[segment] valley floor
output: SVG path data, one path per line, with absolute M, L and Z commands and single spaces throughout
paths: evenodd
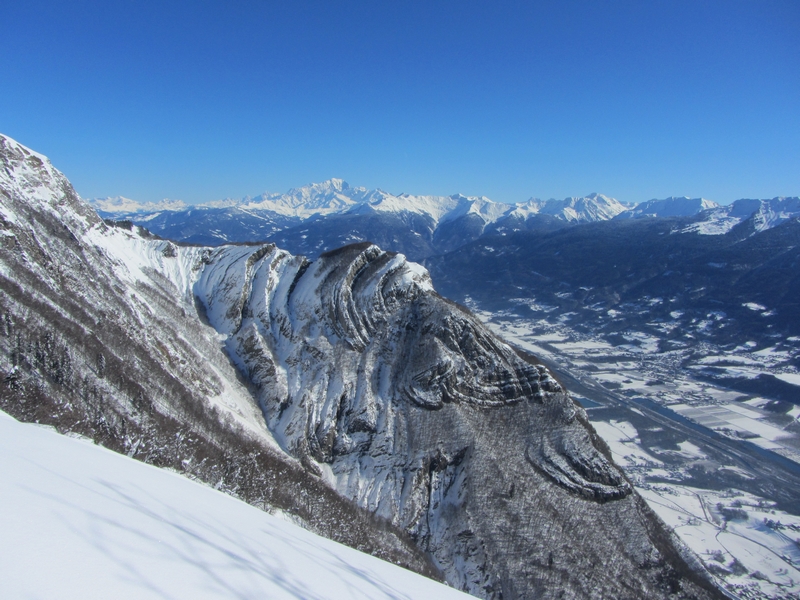
M 742 599 L 800 599 L 800 407 L 721 387 L 704 376 L 710 366 L 716 374 L 749 378 L 770 375 L 792 385 L 800 385 L 800 376 L 791 363 L 800 352 L 800 339 L 779 340 L 773 347 L 755 351 L 755 344 L 723 349 L 706 344 L 677 344 L 666 351 L 658 338 L 646 332 L 630 331 L 623 334 L 627 343 L 612 345 L 604 336 L 588 334 L 570 327 L 570 317 L 526 300 L 535 317 L 526 319 L 512 312 L 489 312 L 470 302 L 469 307 L 501 337 L 540 358 L 556 371 L 573 395 L 586 408 L 591 421 L 644 499 L 700 558 L 722 587 Z

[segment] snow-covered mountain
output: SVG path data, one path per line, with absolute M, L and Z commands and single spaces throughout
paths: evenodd
M 572 223 L 584 223 L 608 220 L 625 211 L 626 207 L 615 199 L 596 193 L 583 197 L 571 197 L 560 201 L 551 199 L 543 203 L 537 214 L 548 215 Z
M 693 216 L 703 211 L 719 207 L 718 203 L 702 198 L 674 197 L 670 197 L 665 199 L 655 199 L 638 204 L 633 208 L 618 214 L 615 218 L 624 219 L 650 217 L 686 217 Z
M 84 439 L 71 439 L 46 428 L 20 423 L 0 410 L 0 479 L 4 483 L 0 503 L 0 577 L 4 598 L 113 598 L 121 600 L 164 599 L 203 599 L 310 598 L 337 600 L 343 598 L 424 600 L 429 598 L 466 599 L 470 597 L 432 580 L 314 534 L 292 523 L 289 515 L 271 515 L 211 488 L 94 445 Z
M 221 348 L 218 334 L 202 322 L 192 292 L 184 287 L 198 276 L 202 265 L 202 249 L 194 249 L 198 260 L 178 260 L 174 244 L 141 237 L 138 227 L 110 227 L 76 195 L 68 180 L 42 156 L 5 137 L 0 137 L 0 364 L 0 408 L 22 420 L 52 424 L 60 430 L 84 435 L 111 449 L 155 465 L 170 468 L 209 483 L 256 506 L 284 510 L 313 531 L 429 575 L 437 573 L 433 564 L 403 531 L 358 508 L 281 450 L 267 427 L 260 406 Z
M 596 193 L 586 197 L 543 201 L 534 199 L 515 205 L 496 202 L 486 197 L 453 196 L 395 195 L 382 191 L 350 186 L 339 178 L 290 190 L 284 194 L 264 194 L 239 200 L 225 200 L 183 207 L 168 200 L 146 209 L 146 205 L 127 201 L 91 200 L 103 217 L 137 223 L 166 238 L 185 242 L 215 245 L 228 242 L 273 241 L 293 252 L 314 256 L 344 244 L 370 240 L 418 259 L 457 248 L 489 232 L 536 228 L 542 222 L 556 226 L 607 220 L 625 210 L 625 206 L 613 199 Z
M 155 212 L 168 211 L 178 211 L 186 209 L 187 205 L 183 201 L 166 199 L 155 203 L 141 203 L 131 199 L 120 196 L 115 197 L 97 198 L 92 200 L 90 204 L 97 210 L 101 212 L 125 215 L 131 215 L 143 213 L 147 213 L 151 214 Z
M 690 224 L 680 230 L 685 233 L 694 232 L 706 235 L 723 235 L 742 223 L 750 221 L 750 234 L 773 228 L 786 221 L 800 216 L 800 197 L 778 197 L 771 199 L 740 199 L 728 205 L 721 206 L 711 201 L 701 198 L 671 197 L 666 199 L 644 202 L 631 209 L 617 215 L 616 219 L 626 219 L 648 217 L 694 217 Z
M 336 214 L 393 213 L 412 213 L 429 217 L 435 226 L 469 215 L 477 215 L 487 225 L 510 216 L 528 218 L 538 214 L 548 215 L 567 222 L 591 222 L 610 219 L 627 209 L 613 198 L 594 193 L 588 196 L 544 201 L 532 198 L 526 202 L 512 205 L 497 202 L 485 197 L 471 197 L 458 194 L 449 196 L 416 195 L 406 194 L 394 195 L 383 191 L 351 186 L 341 179 L 334 178 L 323 182 L 292 189 L 283 194 L 267 193 L 238 200 L 227 199 L 194 205 L 193 209 L 224 208 L 237 208 L 254 213 L 267 213 L 305 220 Z M 164 211 L 181 212 L 191 208 L 181 201 L 165 200 L 158 203 L 140 203 L 123 197 L 91 199 L 89 203 L 105 216 L 114 218 L 146 216 Z
M 483 597 L 579 597 L 718 598 L 699 564 L 652 513 L 616 466 L 580 408 L 547 368 L 503 343 L 466 310 L 437 295 L 424 268 L 368 243 L 321 254 L 314 263 L 268 244 L 191 247 L 153 238 L 131 224 L 107 225 L 77 196 L 67 180 L 43 157 L 6 138 L 0 138 L 0 237 L 4 251 L 0 256 L 0 370 L 3 374 L 2 408 L 21 419 L 50 423 L 65 431 L 75 431 L 131 456 L 198 477 L 257 506 L 283 509 L 317 531 L 427 574 L 443 573 L 449 583 Z
M 480 214 L 490 222 L 499 218 L 510 209 L 509 205 L 495 202 L 483 197 L 467 197 L 459 194 L 452 196 L 421 196 L 406 194 L 394 195 L 378 189 L 372 190 L 362 187 L 352 187 L 341 179 L 334 178 L 326 181 L 292 189 L 285 193 L 266 193 L 253 197 L 248 196 L 238 200 L 228 199 L 197 204 L 190 207 L 180 201 L 165 200 L 158 203 L 141 203 L 120 197 L 93 199 L 88 202 L 101 213 L 114 218 L 138 215 L 147 215 L 166 211 L 178 212 L 190 209 L 236 208 L 255 214 L 272 214 L 301 221 L 337 214 L 355 213 L 398 213 L 407 212 L 426 216 L 432 219 L 434 224 L 470 213 Z
M 800 217 L 800 197 L 777 197 L 772 199 L 745 199 L 737 200 L 729 205 L 715 207 L 700 213 L 695 221 L 684 229 L 685 232 L 695 232 L 707 235 L 720 235 L 728 232 L 738 225 L 749 221 L 753 233 L 770 229 L 788 220 Z
M 252 199 L 248 198 L 243 199 L 241 205 L 249 210 L 274 212 L 278 214 L 305 219 L 312 217 L 344 212 L 360 204 L 379 201 L 385 194 L 379 190 L 370 191 L 365 188 L 352 188 L 343 180 L 334 178 L 324 182 L 293 189 L 284 194 L 275 194 L 265 193 Z
M 662 217 L 691 219 L 681 231 L 722 235 L 744 221 L 753 219 L 752 231 L 762 231 L 800 214 L 797 198 L 777 198 L 770 200 L 740 200 L 724 207 L 704 198 L 673 197 L 645 202 L 632 207 L 600 194 L 545 201 L 533 198 L 518 204 L 499 203 L 485 197 L 393 194 L 384 191 L 350 186 L 339 178 L 323 182 L 293 189 L 283 194 L 267 193 L 238 200 L 228 199 L 190 206 L 167 200 L 151 205 L 118 198 L 90 201 L 103 217 L 118 220 L 130 220 L 165 238 L 190 243 L 214 245 L 231 242 L 272 241 L 292 252 L 312 257 L 349 243 L 372 241 L 387 249 L 404 253 L 414 260 L 423 260 L 434 255 L 450 252 L 484 236 L 503 235 L 520 231 L 547 231 L 581 224 L 647 217 Z

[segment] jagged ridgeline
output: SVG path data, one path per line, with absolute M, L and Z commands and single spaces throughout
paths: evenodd
M 81 433 L 114 450 L 197 477 L 260 507 L 286 510 L 318 532 L 429 575 L 441 574 L 454 586 L 486 598 L 713 598 L 719 595 L 614 464 L 581 410 L 545 367 L 511 349 L 482 326 L 469 312 L 437 295 L 424 268 L 370 244 L 347 246 L 310 262 L 271 245 L 189 247 L 154 238 L 135 226 L 120 227 L 105 223 L 79 199 L 68 182 L 44 157 L 0 136 L 0 231 L 1 407 L 20 419 L 52 424 L 62 431 Z

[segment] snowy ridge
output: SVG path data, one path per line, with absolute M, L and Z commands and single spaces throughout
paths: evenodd
M 620 512 L 634 511 L 629 484 L 596 449 L 584 425 L 585 416 L 543 366 L 528 364 L 465 313 L 435 296 L 426 270 L 376 246 L 362 243 L 325 254 L 312 264 L 272 246 L 218 249 L 208 254 L 194 290 L 206 307 L 209 322 L 226 337 L 227 351 L 256 386 L 271 431 L 286 450 L 326 478 L 344 495 L 411 532 L 432 555 L 451 583 L 474 594 L 495 586 L 524 585 L 517 574 L 525 565 L 498 556 L 495 549 L 514 542 L 493 526 L 517 514 L 534 515 L 543 502 L 575 506 L 568 519 L 580 513 L 587 524 L 604 520 L 599 503 L 617 499 Z M 490 499 L 497 471 L 486 462 L 519 472 L 526 484 L 505 482 L 516 499 L 513 506 L 496 506 Z M 493 430 L 496 418 L 506 423 L 502 441 L 479 432 Z M 496 579 L 488 573 L 500 563 L 509 571 L 508 579 Z M 548 540 L 547 549 L 571 543 L 569 536 Z M 629 544 L 604 527 L 609 542 Z M 546 523 L 535 518 L 525 527 L 542 528 Z M 510 417 L 520 429 L 507 425 Z
M 305 220 L 320 215 L 373 212 L 394 213 L 409 212 L 429 217 L 436 224 L 471 213 L 481 216 L 488 223 L 493 222 L 508 212 L 510 206 L 483 197 L 414 195 L 407 194 L 395 195 L 379 190 L 371 190 L 361 187 L 352 188 L 341 179 L 332 179 L 324 182 L 294 189 L 285 194 L 265 194 L 243 202 L 242 206 L 252 211 L 270 211 L 286 216 L 300 217 Z
M 323 182 L 295 188 L 284 194 L 268 193 L 236 200 L 229 199 L 203 203 L 190 207 L 179 201 L 165 200 L 159 203 L 147 204 L 123 198 L 94 199 L 89 202 L 102 213 L 117 217 L 137 215 L 140 220 L 147 220 L 147 214 L 159 214 L 165 211 L 182 211 L 200 208 L 236 208 L 256 213 L 266 213 L 305 220 L 315 217 L 338 214 L 389 213 L 412 213 L 429 217 L 434 226 L 471 214 L 479 216 L 487 226 L 510 216 L 527 218 L 540 213 L 570 222 L 588 222 L 610 219 L 626 209 L 620 202 L 601 194 L 592 194 L 586 197 L 542 201 L 534 199 L 514 205 L 497 202 L 485 197 L 475 197 L 458 194 L 446 196 L 401 194 L 395 195 L 384 191 L 350 186 L 343 180 L 334 178 Z
M 45 209 L 52 215 L 63 221 L 66 226 L 82 233 L 100 220 L 96 213 L 79 198 L 64 175 L 54 168 L 48 158 L 25 147 L 9 137 L 0 135 L 0 156 L 3 162 L 0 172 L 0 190 L 5 190 L 5 195 L 17 197 L 24 202 L 26 212 Z M 10 223 L 17 223 L 20 215 L 15 215 L 4 202 L 0 207 L 0 216 Z
M 768 229 L 800 214 L 800 198 L 779 197 L 768 200 L 738 200 L 724 207 L 704 198 L 673 197 L 645 201 L 631 208 L 610 197 L 595 193 L 582 197 L 542 200 L 534 198 L 515 204 L 500 203 L 485 197 L 393 194 L 384 191 L 350 186 L 344 180 L 335 178 L 323 182 L 295 188 L 284 194 L 267 193 L 238 200 L 226 199 L 189 206 L 180 201 L 164 200 L 158 203 L 141 203 L 122 197 L 90 200 L 91 204 L 105 217 L 129 219 L 158 228 L 157 220 L 163 220 L 164 215 L 181 215 L 186 222 L 202 217 L 203 211 L 211 209 L 232 211 L 227 217 L 253 234 L 249 239 L 270 239 L 278 232 L 320 217 L 340 215 L 397 215 L 410 214 L 422 216 L 429 221 L 429 235 L 443 225 L 451 224 L 463 218 L 476 218 L 481 228 L 464 238 L 464 243 L 483 233 L 489 225 L 509 224 L 513 230 L 520 223 L 542 216 L 573 224 L 647 217 L 696 217 L 696 221 L 682 231 L 711 235 L 724 234 L 743 221 L 752 218 L 755 232 Z M 219 230 L 216 236 L 220 242 L 241 238 Z
M 165 199 L 159 202 L 151 203 L 141 203 L 131 199 L 120 196 L 115 197 L 97 198 L 89 201 L 90 205 L 99 211 L 109 213 L 129 213 L 133 214 L 146 212 L 177 211 L 183 210 L 187 208 L 186 203 L 180 200 Z
M 674 197 L 670 197 L 665 199 L 655 199 L 638 204 L 633 208 L 617 215 L 616 218 L 621 219 L 626 219 L 648 217 L 682 217 L 693 216 L 701 212 L 719 207 L 718 203 L 702 198 Z
M 571 197 L 560 201 L 551 199 L 544 203 L 539 212 L 541 214 L 550 215 L 568 222 L 582 223 L 608 220 L 625 211 L 626 207 L 615 199 L 597 193 L 593 193 L 586 197 Z
M 705 235 L 720 235 L 726 233 L 741 223 L 751 219 L 754 233 L 770 229 L 786 221 L 800 216 L 800 197 L 777 197 L 769 200 L 744 199 L 738 200 L 729 205 L 712 208 L 701 213 L 698 217 L 697 221 L 686 227 L 682 232 L 694 232 Z
M 349 212 L 354 213 L 378 212 L 395 213 L 409 212 L 430 217 L 434 223 L 440 222 L 458 206 L 457 197 L 423 196 L 417 196 L 406 194 L 402 194 L 398 196 L 384 193 L 365 204 L 355 208 Z
M 286 216 L 295 216 L 303 218 L 308 218 L 315 215 L 323 215 L 342 212 L 363 201 L 368 194 L 366 188 L 351 188 L 344 180 L 334 178 L 324 182 L 293 189 L 285 194 L 270 194 L 266 193 L 244 202 L 243 206 L 250 210 L 260 210 L 273 212 Z

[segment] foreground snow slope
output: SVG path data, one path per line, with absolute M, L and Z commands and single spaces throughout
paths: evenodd
M 0 479 L 4 490 L 0 497 L 0 595 L 6 598 L 185 598 L 194 600 L 204 598 L 467 598 L 462 593 L 411 572 L 316 535 L 219 492 L 169 472 L 139 462 L 81 440 L 66 437 L 44 428 L 21 423 L 0 411 Z

